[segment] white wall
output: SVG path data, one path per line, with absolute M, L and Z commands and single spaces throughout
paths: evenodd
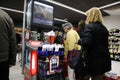
M 120 15 L 114 15 L 110 16 L 104 17 L 104 23 L 103 23 L 108 29 L 115 28 L 119 28 L 120 30 Z

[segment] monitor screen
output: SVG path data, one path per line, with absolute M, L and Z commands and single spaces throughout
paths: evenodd
M 52 26 L 53 24 L 53 6 L 52 6 L 42 3 L 35 1 L 34 0 L 33 6 L 33 10 L 32 14 L 33 12 L 32 17 L 32 23 L 35 24 L 39 24 L 43 25 Z

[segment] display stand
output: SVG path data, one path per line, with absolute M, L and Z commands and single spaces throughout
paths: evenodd
M 53 50 L 56 48 L 54 47 L 59 45 L 55 45 L 53 46 L 53 44 L 49 44 L 49 45 L 48 49 L 51 45 L 53 47 L 52 50 L 53 51 L 49 51 L 49 49 L 47 50 L 44 49 L 45 51 L 40 50 L 40 47 L 38 50 L 38 66 L 39 64 L 38 69 L 38 77 L 39 75 L 38 80 L 40 79 L 45 80 L 64 80 L 63 71 L 63 61 L 64 55 L 63 54 L 64 50 L 63 52 L 64 49 L 63 46 L 59 47 L 59 50 L 57 51 Z M 47 45 L 48 47 L 48 44 L 44 45 L 43 46 L 43 47 Z
M 53 6 L 48 5 L 44 3 L 43 2 L 45 1 L 40 1 L 42 2 L 35 0 L 28 0 L 26 4 L 27 4 L 27 9 L 26 11 L 27 15 L 25 17 L 25 22 L 27 22 L 24 29 L 24 38 L 23 42 L 25 47 L 24 46 L 23 52 L 25 53 L 23 57 L 24 57 L 25 64 L 23 65 L 24 67 L 24 71 L 25 77 L 24 75 L 24 80 L 64 80 L 64 73 L 63 75 L 64 69 L 63 71 L 64 49 L 63 44 L 56 44 L 52 43 L 54 42 L 55 35 L 52 30 L 51 32 L 48 33 L 50 34 L 48 35 L 44 34 L 48 32 L 44 32 L 47 31 L 51 31 L 49 30 L 53 29 Z M 45 12 L 47 13 L 44 13 Z

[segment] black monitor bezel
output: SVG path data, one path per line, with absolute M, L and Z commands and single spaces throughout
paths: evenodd
M 32 0 L 28 2 L 28 6 L 29 4 L 31 6 L 30 10 L 31 9 L 30 13 L 31 13 L 30 17 L 31 15 L 30 22 L 29 24 L 27 21 L 27 26 L 28 26 L 32 29 L 36 29 L 41 28 L 46 29 L 47 28 L 48 29 L 53 28 L 54 20 L 54 7 L 52 5 L 46 4 L 42 2 L 38 1 L 34 0 Z M 53 21 L 52 25 L 47 25 L 39 23 L 34 23 L 33 21 L 33 17 L 34 3 L 35 1 L 38 2 L 39 2 L 46 5 L 53 7 L 53 14 L 52 18 L 53 16 L 52 23 Z M 28 7 L 27 5 L 27 9 L 28 11 Z

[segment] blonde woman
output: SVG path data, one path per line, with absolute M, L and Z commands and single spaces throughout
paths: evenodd
M 111 70 L 111 62 L 110 55 L 108 47 L 108 39 L 109 33 L 105 26 L 103 24 L 103 20 L 101 12 L 98 7 L 94 7 L 90 9 L 86 12 L 87 19 L 86 17 L 86 25 L 84 31 L 83 36 L 79 41 L 78 43 L 87 50 L 87 54 L 86 52 L 87 58 L 86 63 L 88 67 L 88 72 L 89 76 L 83 78 L 85 79 L 82 80 L 89 80 L 90 76 L 92 80 L 103 80 L 104 73 L 105 73 Z

